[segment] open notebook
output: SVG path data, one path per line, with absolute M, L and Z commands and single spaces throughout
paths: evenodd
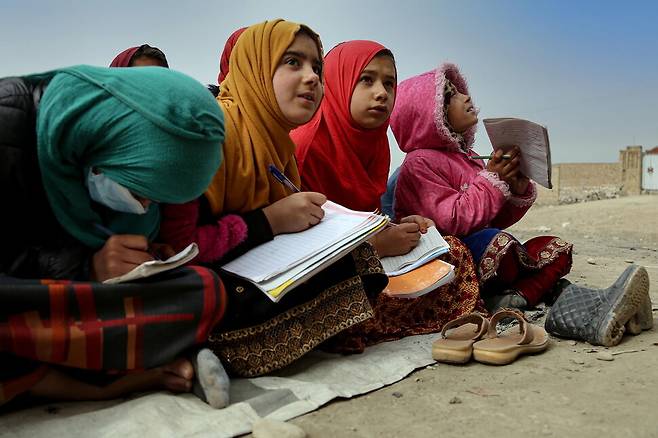
M 401 275 L 411 271 L 425 264 L 443 254 L 449 251 L 450 247 L 435 227 L 430 227 L 425 234 L 422 234 L 418 245 L 411 251 L 405 255 L 381 258 L 382 265 L 386 273 L 389 277 Z
M 302 232 L 277 235 L 272 241 L 262 244 L 230 262 L 222 266 L 222 270 L 248 280 L 265 293 L 272 301 L 277 302 L 288 292 L 351 251 L 360 244 L 382 229 L 388 222 L 388 217 L 372 213 L 354 211 L 328 200 L 322 207 L 326 214 L 320 223 Z
M 198 248 L 196 243 L 192 243 L 180 252 L 166 260 L 154 260 L 143 263 L 127 273 L 121 276 L 112 278 L 102 282 L 108 284 L 113 284 L 126 282 L 152 276 L 156 274 L 174 269 L 187 263 L 197 256 L 198 252 Z
M 551 160 L 548 133 L 545 127 L 533 122 L 516 118 L 490 118 L 482 120 L 494 149 L 500 149 L 507 150 L 514 146 L 518 146 L 521 151 L 521 158 L 520 169 L 523 174 L 548 189 L 552 189 L 551 174 Z

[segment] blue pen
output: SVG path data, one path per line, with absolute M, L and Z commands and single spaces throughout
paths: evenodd
M 300 192 L 301 190 L 295 186 L 293 182 L 288 179 L 277 167 L 272 164 L 267 167 L 274 178 L 278 181 L 285 186 L 294 193 Z

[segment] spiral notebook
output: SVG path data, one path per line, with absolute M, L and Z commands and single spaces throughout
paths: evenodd
M 325 216 L 319 223 L 302 232 L 277 235 L 272 241 L 262 244 L 221 267 L 223 271 L 240 277 L 250 282 L 266 294 L 272 301 L 277 302 L 286 294 L 315 274 L 335 262 L 382 229 L 388 222 L 388 217 L 368 212 L 354 211 L 328 200 L 323 206 Z

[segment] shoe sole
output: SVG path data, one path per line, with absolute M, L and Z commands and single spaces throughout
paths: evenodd
M 649 289 L 647 286 L 647 293 L 643 300 L 643 302 L 637 314 L 637 321 L 642 331 L 643 330 L 649 330 L 654 327 L 653 312 L 652 303 L 651 299 L 649 295 Z
M 624 327 L 638 311 L 641 307 L 645 298 L 649 292 L 649 277 L 645 268 L 637 266 L 634 270 L 628 277 L 618 296 L 605 317 L 598 327 L 597 332 L 601 334 L 600 339 L 600 344 L 604 346 L 613 346 L 619 343 L 625 331 Z
M 472 354 L 472 347 L 467 350 L 457 350 L 434 348 L 432 350 L 432 358 L 438 362 L 449 364 L 464 364 L 470 361 Z

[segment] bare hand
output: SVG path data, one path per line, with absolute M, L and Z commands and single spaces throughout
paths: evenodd
M 508 182 L 511 192 L 516 195 L 522 195 L 526 193 L 529 183 L 529 178 L 525 176 L 519 172 L 515 177 L 511 178 Z
M 419 230 L 421 234 L 425 234 L 428 228 L 436 225 L 431 219 L 418 215 L 412 215 L 402 218 L 399 223 L 415 223 L 419 226 Z
M 175 256 L 176 252 L 169 244 L 159 243 L 151 243 L 149 247 L 149 253 L 155 258 L 162 260 L 166 260 L 169 258 Z
M 154 260 L 148 251 L 149 247 L 149 241 L 143 235 L 113 235 L 108 239 L 103 247 L 92 256 L 91 276 L 92 280 L 101 282 L 108 279 L 120 276 L 130 271 L 144 262 Z
M 520 173 L 520 149 L 516 146 L 506 152 L 501 149 L 496 150 L 487 164 L 487 169 L 491 172 L 497 173 L 500 179 L 508 183 L 518 174 Z M 510 159 L 503 159 L 504 154 L 510 155 Z
M 286 197 L 264 208 L 263 211 L 269 222 L 274 235 L 303 231 L 320 222 L 324 216 L 324 211 L 321 207 L 327 200 L 325 195 L 315 192 L 299 192 Z
M 404 223 L 395 226 L 386 228 L 375 236 L 371 241 L 380 257 L 403 255 L 407 253 L 417 246 L 420 239 L 420 227 L 416 222 Z

